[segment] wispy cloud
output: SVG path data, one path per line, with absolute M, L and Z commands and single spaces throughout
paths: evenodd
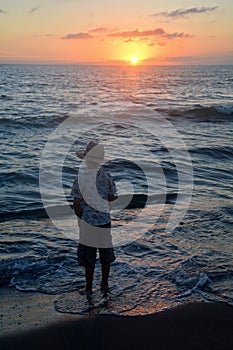
M 126 43 L 133 42 L 136 41 L 130 38 L 129 39 L 125 39 L 124 42 Z
M 106 32 L 108 29 L 104 27 L 98 27 L 96 28 L 92 29 L 88 32 L 98 33 L 99 32 Z
M 142 29 L 137 29 L 129 31 L 119 32 L 108 34 L 109 37 L 128 38 L 129 39 L 141 37 L 152 37 L 154 36 L 168 38 L 166 39 L 185 38 L 192 37 L 192 35 L 182 32 L 178 33 L 178 32 L 171 33 L 167 33 L 164 29 L 160 28 L 155 28 L 157 29 L 147 30 L 143 31 Z
M 98 38 L 99 32 L 105 38 L 116 38 L 121 40 L 126 43 L 142 41 L 145 43 L 149 43 L 154 42 L 154 39 L 158 39 L 158 42 L 156 42 L 152 45 L 165 45 L 164 40 L 167 40 L 179 38 L 189 38 L 193 36 L 189 34 L 182 32 L 178 32 L 168 33 L 162 28 L 158 28 L 146 30 L 139 28 L 133 30 L 113 32 L 111 33 L 105 33 L 108 29 L 103 27 L 100 27 L 89 30 L 88 32 L 70 33 L 62 37 L 62 39 L 68 39 L 72 40 L 79 39 L 87 39 Z
M 215 7 L 195 7 L 186 9 L 182 9 L 182 8 L 176 10 L 170 11 L 166 11 L 153 14 L 151 15 L 154 16 L 161 16 L 173 18 L 180 17 L 184 17 L 190 15 L 198 14 L 203 13 L 207 13 L 215 11 L 217 8 L 218 10 L 218 6 L 213 6 Z
M 68 34 L 61 38 L 64 39 L 91 39 L 93 36 L 92 35 L 88 33 L 80 32 L 81 33 Z
M 155 46 L 162 46 L 160 47 L 165 46 L 166 46 L 166 43 L 164 42 L 150 42 L 146 45 L 150 47 Z
M 165 31 L 161 28 L 155 28 L 157 29 L 143 31 L 143 30 L 139 28 L 140 29 L 130 30 L 132 31 L 117 32 L 109 34 L 108 35 L 108 36 L 113 37 L 126 38 L 141 37 L 152 36 L 161 35 L 165 34 Z
M 0 14 L 5 14 L 6 12 L 6 11 L 0 8 Z
M 183 38 L 189 38 L 193 37 L 193 35 L 182 32 L 175 32 L 171 34 L 167 33 L 163 36 L 166 37 L 168 39 Z
M 35 6 L 29 10 L 29 14 L 30 12 L 31 14 L 35 12 L 39 9 L 39 6 Z

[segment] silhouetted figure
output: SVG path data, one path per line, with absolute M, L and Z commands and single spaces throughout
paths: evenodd
M 102 278 L 100 286 L 102 296 L 106 296 L 109 291 L 108 280 L 110 269 L 110 265 L 115 259 L 114 251 L 112 244 L 110 211 L 111 203 L 116 197 L 116 187 L 114 182 L 109 173 L 105 171 L 101 165 L 104 160 L 104 145 L 92 141 L 86 147 L 84 152 L 78 151 L 77 156 L 85 161 L 81 165 L 78 175 L 74 182 L 71 193 L 74 198 L 74 211 L 78 218 L 79 226 L 79 242 L 77 251 L 79 264 L 85 267 L 86 283 L 86 287 L 79 292 L 90 297 L 92 293 L 92 285 L 96 259 L 97 249 L 99 250 L 100 261 L 102 269 Z

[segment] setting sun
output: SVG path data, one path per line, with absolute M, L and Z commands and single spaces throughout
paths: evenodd
M 137 64 L 138 62 L 138 57 L 135 57 L 135 56 L 131 58 L 131 64 Z

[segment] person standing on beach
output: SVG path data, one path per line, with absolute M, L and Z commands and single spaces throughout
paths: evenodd
M 109 173 L 102 168 L 101 164 L 104 160 L 104 146 L 93 141 L 88 143 L 84 152 L 80 151 L 76 152 L 77 156 L 85 161 L 81 165 L 78 175 L 73 184 L 71 194 L 73 198 L 74 211 L 78 218 L 79 229 L 78 260 L 80 266 L 85 266 L 86 287 L 79 292 L 90 298 L 92 294 L 92 288 L 94 272 L 96 260 L 97 248 L 99 251 L 102 274 L 102 279 L 100 284 L 100 288 L 102 297 L 107 297 L 109 290 L 108 281 L 110 269 L 110 265 L 115 259 L 112 242 L 111 229 L 111 219 L 110 214 L 111 204 L 117 197 L 115 184 Z

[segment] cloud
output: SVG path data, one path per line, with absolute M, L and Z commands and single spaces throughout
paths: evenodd
M 175 10 L 168 12 L 170 11 L 161 12 L 153 14 L 151 15 L 154 16 L 161 16 L 173 18 L 180 17 L 184 17 L 190 15 L 202 13 L 207 13 L 215 11 L 218 7 L 219 6 L 216 6 L 212 7 L 196 7 L 185 9 L 180 8 L 180 9 Z
M 193 36 L 191 35 L 183 32 L 177 33 L 179 32 L 169 33 L 165 32 L 165 30 L 161 28 L 155 28 L 157 29 L 147 30 L 143 31 L 142 29 L 137 29 L 129 31 L 119 32 L 108 34 L 109 37 L 126 38 L 125 43 L 128 39 L 128 41 L 132 40 L 132 38 L 145 38 L 157 36 L 169 39 L 182 38 L 188 38 Z
M 108 36 L 113 37 L 129 38 L 136 37 L 143 37 L 150 36 L 161 35 L 165 34 L 165 31 L 161 28 L 155 28 L 157 29 L 143 31 L 142 29 L 137 29 L 129 31 L 120 32 L 116 32 L 114 33 L 108 34 Z
M 158 44 L 154 42 L 151 42 L 147 44 L 147 46 L 152 47 L 152 46 L 156 46 Z
M 175 33 L 169 34 L 168 33 L 163 36 L 167 38 L 167 39 L 182 38 L 189 38 L 193 37 L 193 35 L 187 34 L 183 32 L 177 33 L 176 31 Z
M 4 10 L 0 8 L 0 14 L 5 14 L 7 12 L 5 11 Z
M 93 36 L 92 35 L 88 33 L 80 32 L 81 33 L 72 34 L 68 34 L 61 38 L 64 39 L 91 39 Z
M 89 32 L 97 33 L 98 32 L 106 32 L 108 29 L 104 27 L 99 27 L 89 30 Z
M 39 9 L 39 6 L 35 6 L 29 10 L 29 14 L 30 12 L 31 14 L 35 12 Z
M 155 46 L 162 46 L 160 47 L 165 46 L 166 46 L 166 43 L 164 42 L 150 42 L 146 45 L 150 47 Z
M 167 33 L 164 29 L 158 28 L 147 30 L 143 30 L 140 28 L 136 28 L 138 29 L 132 30 L 115 32 L 107 34 L 105 33 L 102 35 L 106 38 L 118 38 L 122 40 L 126 43 L 142 41 L 148 43 L 152 43 L 154 38 L 158 38 L 163 39 L 151 45 L 155 45 L 164 46 L 165 44 L 163 40 L 166 40 L 180 38 L 188 38 L 192 37 L 192 35 L 182 32 Z M 109 30 L 103 27 L 99 27 L 89 30 L 88 32 L 70 33 L 62 37 L 62 39 L 85 39 L 98 38 L 97 34 Z M 96 33 L 96 36 L 92 35 Z M 153 38 L 152 40 L 149 38 Z

